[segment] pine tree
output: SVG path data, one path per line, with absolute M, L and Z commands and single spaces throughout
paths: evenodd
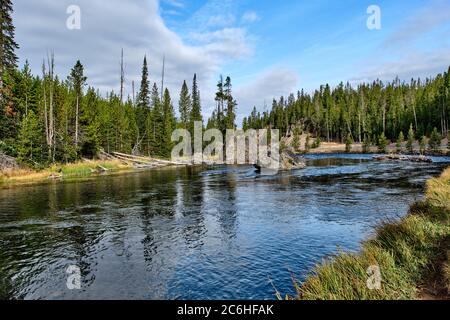
M 83 94 L 83 88 L 86 83 L 87 77 L 84 76 L 84 68 L 80 61 L 78 60 L 75 65 L 72 69 L 68 79 L 74 92 L 75 96 L 75 139 L 74 137 L 75 146 L 78 146 L 79 142 L 80 132 L 79 120 L 80 116 L 80 104 Z
M 179 101 L 179 106 L 180 120 L 182 128 L 187 129 L 189 129 L 189 125 L 191 110 L 191 96 L 190 96 L 188 87 L 186 83 L 186 81 L 184 81 L 181 89 Z
M 308 133 L 306 137 L 305 146 L 305 153 L 308 153 L 309 152 L 311 148 L 310 141 L 310 134 Z
M 135 144 L 135 152 L 140 152 L 138 151 L 144 147 L 141 144 L 145 137 L 147 141 L 147 143 L 145 148 L 148 153 L 149 151 L 149 144 L 147 132 L 148 121 L 151 116 L 149 113 L 150 107 L 150 89 L 149 74 L 148 70 L 147 59 L 145 55 L 144 57 L 142 71 L 140 89 L 137 98 L 136 105 L 137 109 L 136 113 L 137 131 L 137 136 Z
M 215 128 L 219 130 L 223 133 L 226 129 L 225 122 L 224 109 L 225 107 L 226 95 L 224 91 L 224 86 L 223 77 L 221 74 L 219 81 L 217 85 L 217 90 L 215 100 L 217 104 L 217 108 L 213 114 L 214 118 L 210 121 L 211 125 L 213 123 L 215 124 Z
M 152 120 L 153 128 L 148 128 L 152 131 L 151 144 L 151 149 L 152 155 L 157 156 L 164 156 L 164 148 L 163 144 L 164 138 L 164 120 L 163 109 L 161 104 L 159 92 L 155 82 L 152 89 L 151 99 L 152 111 L 151 110 L 152 116 Z
M 44 161 L 44 155 L 42 127 L 40 125 L 38 118 L 32 110 L 30 110 L 27 116 L 24 117 L 22 121 L 18 137 L 19 146 L 18 149 L 18 160 L 23 163 L 29 165 L 33 167 L 39 167 Z
M 81 152 L 82 156 L 86 157 L 93 158 L 97 155 L 100 148 L 100 123 L 98 119 L 99 115 L 99 103 L 100 97 L 96 93 L 93 88 L 89 88 L 83 101 L 81 115 L 80 120 L 80 124 L 84 132 L 81 145 Z
M 235 107 L 236 109 L 237 104 L 232 95 L 232 89 L 231 78 L 227 77 L 225 81 L 224 88 L 224 96 L 226 103 L 226 113 L 223 127 L 226 131 L 226 129 L 235 129 L 236 127 L 235 121 L 236 119 L 236 112 Z
M 346 144 L 346 153 L 350 153 L 351 151 L 352 146 L 353 142 L 352 138 L 350 134 L 347 135 Z
M 190 131 L 192 139 L 193 141 L 194 133 L 194 123 L 197 122 L 202 122 L 203 125 L 203 119 L 201 111 L 201 106 L 200 93 L 198 87 L 197 80 L 197 76 L 198 75 L 194 74 L 192 90 L 192 106 L 190 114 Z
M 9 70 L 16 68 L 18 59 L 15 52 L 19 47 L 14 38 L 15 34 L 15 28 L 13 24 L 12 19 L 13 6 L 11 0 L 2 0 L 0 3 L 0 97 L 2 100 L 3 94 L 3 81 L 4 73 Z
M 420 151 L 419 149 L 421 155 L 424 155 L 426 150 L 427 142 L 427 137 L 425 136 L 424 135 L 420 141 L 419 146 Z
M 436 153 L 440 151 L 441 141 L 441 136 L 438 132 L 437 128 L 434 128 L 429 140 L 429 147 L 430 151 L 435 152 L 437 152 Z
M 388 140 L 387 139 L 384 133 L 381 133 L 381 134 L 378 140 L 378 151 L 381 153 L 386 153 L 387 151 Z
M 319 148 L 321 144 L 321 140 L 320 137 L 317 137 L 312 145 L 312 148 L 315 149 Z
M 146 55 L 144 58 L 142 70 L 141 83 L 140 90 L 138 94 L 137 101 L 137 105 L 139 108 L 146 109 L 150 108 L 150 86 L 148 68 Z
M 397 153 L 401 153 L 402 151 L 404 141 L 404 137 L 403 132 L 400 132 L 399 136 L 396 143 Z
M 173 132 L 176 128 L 176 121 L 174 113 L 174 109 L 172 103 L 169 91 L 166 87 L 164 92 L 163 101 L 163 113 L 164 121 L 163 144 L 163 156 L 169 159 L 173 146 L 173 142 L 172 144 L 171 137 Z
M 412 154 L 414 153 L 414 148 L 415 134 L 412 125 L 410 125 L 410 128 L 408 132 L 408 136 L 407 143 L 406 147 L 408 152 Z
M 362 152 L 365 153 L 369 153 L 371 148 L 371 144 L 370 139 L 366 136 L 363 141 L 362 148 Z

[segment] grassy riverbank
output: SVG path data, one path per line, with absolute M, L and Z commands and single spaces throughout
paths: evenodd
M 363 244 L 361 251 L 357 254 L 341 253 L 317 266 L 312 275 L 302 284 L 296 284 L 297 299 L 329 300 L 342 299 L 349 300 L 372 299 L 442 299 L 449 298 L 450 292 L 450 167 L 439 178 L 428 180 L 425 200 L 415 204 L 411 207 L 409 214 L 398 223 L 386 223 L 378 228 L 374 237 Z M 370 266 L 378 266 L 381 273 L 381 290 L 369 290 L 367 283 L 369 276 L 367 271 Z
M 42 181 L 50 179 L 73 178 L 86 177 L 106 172 L 113 172 L 133 169 L 132 165 L 125 162 L 114 160 L 109 160 L 107 161 L 82 161 L 75 163 L 54 165 L 49 168 L 42 170 L 38 170 L 26 169 L 26 168 L 2 171 L 0 173 L 0 183 L 6 184 L 19 183 L 29 183 Z

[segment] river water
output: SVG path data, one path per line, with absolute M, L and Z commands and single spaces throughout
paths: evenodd
M 422 198 L 426 179 L 439 174 L 449 164 L 450 158 L 434 158 L 434 164 L 386 162 L 377 162 L 367 155 L 309 155 L 307 168 L 271 176 L 256 176 L 250 167 L 234 167 L 186 168 L 146 171 L 96 177 L 83 180 L 56 182 L 0 189 L 0 298 L 7 299 L 276 299 L 274 287 L 283 294 L 292 293 L 291 274 L 302 280 L 316 263 L 339 250 L 358 251 L 361 241 L 373 233 L 374 227 L 382 221 L 397 219 L 407 213 L 409 204 Z M 79 269 L 81 289 L 68 289 L 67 282 L 69 265 Z

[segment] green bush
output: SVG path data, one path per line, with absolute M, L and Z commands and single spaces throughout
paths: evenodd
M 432 152 L 438 152 L 440 151 L 441 141 L 441 136 L 438 132 L 437 128 L 434 128 L 429 140 L 429 150 Z
M 384 133 L 383 133 L 379 136 L 377 147 L 378 145 L 378 151 L 381 153 L 386 153 L 387 151 L 388 141 Z
M 352 146 L 353 142 L 353 141 L 350 134 L 348 136 L 347 134 L 346 144 L 346 148 L 345 146 L 346 153 L 350 153 L 351 151 Z

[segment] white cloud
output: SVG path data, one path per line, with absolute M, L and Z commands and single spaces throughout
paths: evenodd
M 447 1 L 434 1 L 423 9 L 417 12 L 406 20 L 404 24 L 395 32 L 385 40 L 383 44 L 385 48 L 403 46 L 406 44 L 410 44 L 418 38 L 431 31 L 443 24 L 450 22 L 450 3 Z
M 225 15 L 218 15 L 212 16 L 208 19 L 207 24 L 208 27 L 226 27 L 230 26 L 234 24 L 236 20 L 234 16 L 232 14 L 229 14 Z
M 260 20 L 260 18 L 256 12 L 250 11 L 245 13 L 244 14 L 241 19 L 243 23 L 252 23 L 256 22 Z
M 163 2 L 171 6 L 178 8 L 184 8 L 185 6 L 186 5 L 182 2 L 178 0 L 163 0 Z
M 450 65 L 450 48 L 445 48 L 440 50 L 436 50 L 431 52 L 421 52 L 407 53 L 400 56 L 395 59 L 374 61 L 372 66 L 367 68 L 358 76 L 349 80 L 354 83 L 359 83 L 363 81 L 372 81 L 377 79 L 386 80 L 391 80 L 398 76 L 400 79 L 407 80 L 414 78 L 420 77 L 423 79 L 427 77 L 432 77 L 447 70 Z
M 119 71 L 120 51 L 124 47 L 127 94 L 131 94 L 131 80 L 135 81 L 136 92 L 139 86 L 143 55 L 148 55 L 151 82 L 160 83 L 163 55 L 166 55 L 166 83 L 171 91 L 173 100 L 177 101 L 180 87 L 183 80 L 191 80 L 194 73 L 197 73 L 205 109 L 214 101 L 214 86 L 220 70 L 229 59 L 237 59 L 248 56 L 252 50 L 247 32 L 241 28 L 226 28 L 213 31 L 197 37 L 197 43 L 188 44 L 177 34 L 168 28 L 161 17 L 159 2 L 155 0 L 138 0 L 132 1 L 110 0 L 77 0 L 82 12 L 82 29 L 77 31 L 69 30 L 65 27 L 67 16 L 66 9 L 74 0 L 16 0 L 14 4 L 15 13 L 16 37 L 21 46 L 19 53 L 22 63 L 28 58 L 35 73 L 39 73 L 42 60 L 49 50 L 55 50 L 56 70 L 60 77 L 64 79 L 78 58 L 84 65 L 89 84 L 99 88 L 102 93 L 119 87 Z M 176 7 L 181 5 L 180 1 L 170 1 Z
M 297 73 L 290 69 L 278 66 L 275 66 L 262 72 L 254 77 L 254 80 L 247 84 L 236 88 L 235 91 L 235 96 L 239 104 L 238 109 L 238 114 L 239 126 L 243 118 L 249 115 L 254 106 L 256 106 L 258 110 L 263 111 L 262 108 L 266 103 L 268 109 L 271 109 L 273 98 L 277 99 L 282 96 L 286 96 L 291 93 L 296 92 L 299 80 Z

